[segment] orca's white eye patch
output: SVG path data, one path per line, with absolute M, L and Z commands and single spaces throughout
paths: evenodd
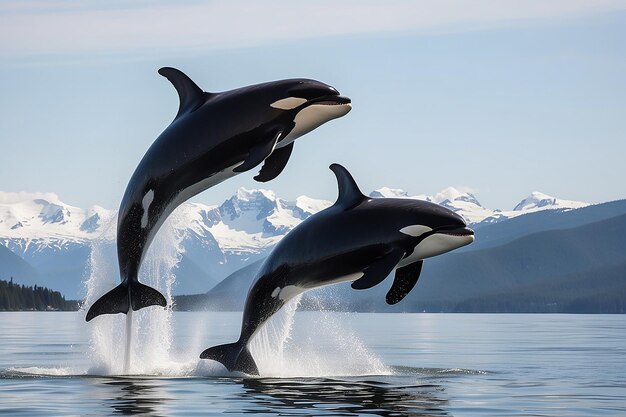
M 285 110 L 289 110 L 297 107 L 306 102 L 307 100 L 303 98 L 293 97 L 289 97 L 273 102 L 270 106 L 274 108 Z
M 401 233 L 415 237 L 419 236 L 423 234 L 432 230 L 432 228 L 422 225 L 411 225 L 405 227 L 401 229 L 400 230 Z

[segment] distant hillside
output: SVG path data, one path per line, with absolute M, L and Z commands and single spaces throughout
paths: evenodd
M 514 312 L 530 312 L 534 313 L 545 312 L 580 313 L 626 313 L 626 261 L 619 264 L 608 266 L 589 271 L 583 271 L 556 276 L 541 285 L 522 285 L 513 292 L 499 292 L 464 300 L 451 307 L 451 311 L 460 312 Z
M 464 251 L 453 252 L 425 261 L 423 273 L 414 291 L 396 306 L 389 306 L 384 302 L 386 292 L 392 281 L 391 277 L 377 287 L 363 291 L 354 291 L 347 283 L 323 288 L 306 294 L 302 304 L 304 308 L 323 308 L 352 311 L 513 312 L 590 312 L 623 313 L 626 308 L 626 202 L 621 201 L 565 212 L 545 212 L 530 214 L 500 223 L 476 228 L 477 242 L 485 241 L 482 245 L 472 244 Z M 208 293 L 187 299 L 182 308 L 197 309 L 240 310 L 260 261 L 232 274 Z M 514 222 L 518 225 L 506 226 Z
M 175 308 L 180 311 L 210 310 L 217 311 L 242 311 L 247 293 L 259 267 L 262 263 L 263 259 L 253 262 L 237 271 L 234 272 L 205 294 L 183 295 L 175 297 Z
M 10 279 L 10 277 L 17 276 L 22 277 L 21 282 L 32 285 L 35 283 L 39 273 L 26 261 L 4 246 L 0 244 L 0 263 L 1 267 L 0 272 L 0 279 Z
M 0 311 L 23 311 L 27 310 L 40 311 L 77 311 L 79 307 L 78 301 L 66 300 L 59 292 L 36 286 L 32 287 L 27 287 L 23 285 L 14 284 L 12 280 L 8 281 L 0 280 Z
M 568 211 L 558 210 L 547 210 L 523 215 L 494 224 L 486 223 L 480 223 L 472 226 L 476 233 L 477 239 L 473 244 L 461 249 L 463 251 L 469 251 L 501 245 L 529 234 L 550 230 L 572 228 L 618 216 L 626 213 L 626 199 L 604 203 Z

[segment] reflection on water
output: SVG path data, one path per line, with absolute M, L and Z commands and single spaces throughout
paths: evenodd
M 363 379 L 289 378 L 178 378 L 87 378 L 96 389 L 98 402 L 107 408 L 109 415 L 170 415 L 172 410 L 177 409 L 176 402 L 186 406 L 190 405 L 176 387 L 185 380 L 196 386 L 185 394 L 192 396 L 195 411 L 216 414 L 220 412 L 233 415 L 252 414 L 264 414 L 288 416 L 317 415 L 347 416 L 364 415 L 391 416 L 448 416 L 449 403 L 444 386 L 436 383 L 411 384 L 419 381 L 405 376 L 382 376 Z M 224 386 L 230 386 L 229 395 L 222 399 L 213 391 L 217 385 L 224 392 Z M 204 392 L 203 396 L 197 395 Z
M 242 398 L 248 406 L 245 410 L 236 411 L 254 414 L 307 415 L 355 415 L 368 414 L 382 416 L 436 416 L 449 415 L 443 408 L 448 402 L 444 397 L 444 388 L 438 385 L 422 385 L 404 386 L 375 380 L 351 381 L 317 378 L 305 379 L 246 379 L 242 382 L 244 390 Z
M 248 379 L 222 378 L 184 378 L 196 387 L 188 392 L 194 397 L 195 413 L 224 413 L 233 415 L 252 414 L 265 414 L 289 416 L 314 415 L 350 416 L 359 415 L 394 416 L 445 416 L 450 414 L 446 410 L 448 403 L 443 386 L 435 384 L 406 385 L 407 377 L 383 377 L 387 380 L 373 377 L 365 380 L 352 379 L 346 380 L 319 378 L 252 378 Z M 180 383 L 181 379 L 157 378 L 148 379 L 124 378 L 87 378 L 95 389 L 98 402 L 109 410 L 105 414 L 120 415 L 169 415 L 176 407 L 176 402 L 184 399 L 174 387 Z M 225 398 L 216 397 L 212 390 L 216 384 L 222 387 L 231 386 L 230 394 Z M 204 388 L 206 392 L 203 399 L 198 395 Z
M 112 388 L 109 393 L 109 396 L 104 398 L 104 402 L 112 408 L 112 414 L 132 415 L 143 414 L 149 414 L 154 415 L 162 407 L 158 407 L 172 400 L 164 395 L 163 391 L 159 389 L 159 383 L 155 380 L 146 380 L 128 379 L 123 379 L 109 380 L 104 383 L 105 388 Z

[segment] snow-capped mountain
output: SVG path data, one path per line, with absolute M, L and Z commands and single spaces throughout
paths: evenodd
M 8 238 L 18 239 L 49 238 L 76 240 L 90 240 L 95 232 L 100 231 L 101 227 L 110 220 L 114 212 L 98 206 L 94 206 L 86 210 L 62 203 L 56 194 L 50 193 L 3 193 L 0 197 L 0 236 Z
M 185 240 L 184 238 L 185 255 L 201 264 L 207 263 L 205 270 L 211 275 L 222 277 L 226 274 L 233 272 L 251 259 L 257 258 L 274 245 L 287 233 L 303 220 L 332 204 L 328 201 L 316 200 L 303 196 L 291 202 L 277 197 L 271 190 L 247 190 L 241 187 L 235 195 L 218 206 L 211 206 L 195 203 L 185 203 L 174 212 L 185 229 Z M 201 262 L 207 258 L 207 249 L 216 255 L 217 264 L 213 262 Z
M 190 275 L 193 279 L 180 279 L 176 293 L 204 292 L 224 277 L 252 261 L 260 258 L 294 227 L 313 214 L 330 206 L 332 202 L 302 196 L 292 200 L 281 199 L 269 190 L 249 190 L 241 188 L 231 198 L 218 205 L 208 205 L 186 202 L 173 213 L 173 227 L 184 236 L 182 241 L 183 253 L 177 275 Z M 84 209 L 65 204 L 53 193 L 0 193 L 0 242 L 40 272 L 40 285 L 52 286 L 70 297 L 81 297 L 82 281 L 88 268 L 90 254 L 93 246 L 107 244 L 113 247 L 116 230 L 116 211 L 96 206 Z M 550 209 L 570 209 L 584 207 L 586 203 L 562 200 L 535 192 L 510 211 L 493 210 L 483 207 L 473 194 L 450 187 L 432 196 L 419 195 L 411 196 L 405 191 L 385 187 L 371 192 L 370 197 L 416 198 L 440 204 L 458 213 L 471 223 L 500 221 L 534 211 Z M 0 278 L 4 277 L 0 266 Z
M 519 203 L 511 211 L 494 210 L 492 214 L 479 221 L 482 223 L 494 223 L 522 215 L 544 210 L 560 210 L 564 211 L 588 206 L 590 204 L 584 202 L 561 199 L 547 195 L 543 193 L 535 191 L 530 195 Z
M 184 226 L 189 234 L 215 239 L 222 250 L 242 252 L 272 246 L 286 233 L 309 216 L 331 205 L 328 201 L 314 199 L 304 196 L 299 197 L 294 201 L 289 201 L 278 198 L 271 190 L 247 190 L 241 187 L 235 195 L 218 206 L 211 206 L 195 203 L 184 203 L 176 212 L 178 217 L 184 218 Z M 61 246 L 68 242 L 82 243 L 94 240 L 111 240 L 115 238 L 116 226 L 115 221 L 116 211 L 94 206 L 86 210 L 65 204 L 55 194 L 46 194 L 47 198 L 21 193 L 22 198 L 14 201 L 0 200 L 0 242 L 18 252 L 26 252 L 31 245 Z
M 493 223 L 537 211 L 551 209 L 567 210 L 586 207 L 589 203 L 559 199 L 539 192 L 534 192 L 515 206 L 513 210 L 490 209 L 482 206 L 474 195 L 468 192 L 462 192 L 453 187 L 449 187 L 432 196 L 421 195 L 411 196 L 403 190 L 384 187 L 370 193 L 370 197 L 404 198 L 410 198 L 423 200 L 439 204 L 452 210 L 459 214 L 470 224 L 475 224 L 483 222 Z
M 527 213 L 537 211 L 548 208 L 551 209 L 572 209 L 579 208 L 589 205 L 586 203 L 560 199 L 536 191 L 516 205 L 513 211 L 521 211 Z
M 480 204 L 474 195 L 468 192 L 462 192 L 453 187 L 449 187 L 432 196 L 423 195 L 409 196 L 407 192 L 403 190 L 384 187 L 370 193 L 370 197 L 405 198 L 409 198 L 427 201 L 439 204 L 456 212 L 464 218 L 470 224 L 478 223 L 493 214 L 494 210 L 487 209 Z

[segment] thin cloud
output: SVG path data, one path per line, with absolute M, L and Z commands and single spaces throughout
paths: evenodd
M 464 31 L 539 19 L 561 19 L 626 9 L 626 3 L 619 0 L 538 0 L 512 1 L 473 0 L 469 1 L 435 0 L 420 1 L 398 0 L 394 1 L 320 0 L 313 2 L 297 2 L 281 0 L 258 2 L 236 0 L 227 2 L 203 2 L 195 1 L 164 3 L 152 1 L 128 2 L 59 2 L 29 1 L 0 4 L 0 55 L 19 55 L 97 52 L 130 52 L 148 49 L 173 50 L 201 48 L 220 49 L 260 45 L 275 42 L 354 34 L 414 31 Z
M 60 201 L 57 194 L 48 192 L 6 192 L 0 191 L 0 204 L 10 204 L 38 199 L 42 199 L 54 202 Z

